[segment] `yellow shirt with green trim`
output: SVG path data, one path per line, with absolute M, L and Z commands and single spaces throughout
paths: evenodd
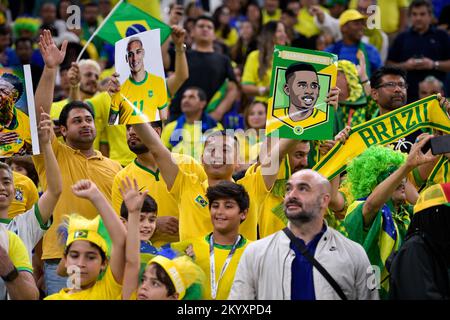
M 210 253 L 209 250 L 211 233 L 207 235 L 187 240 L 186 242 L 192 244 L 194 253 L 195 255 L 194 260 L 202 269 L 205 273 L 206 277 L 206 282 L 204 285 L 205 290 L 203 294 L 204 299 L 208 300 L 212 300 L 211 291 Z M 241 257 L 248 244 L 252 242 L 243 237 L 242 236 L 232 257 L 228 266 L 221 280 L 219 281 L 218 286 L 216 300 L 227 300 L 228 296 L 230 292 L 238 265 Z M 216 283 L 217 284 L 221 271 L 227 257 L 234 245 L 224 245 L 214 244 L 215 277 Z
M 178 204 L 174 197 L 168 192 L 166 184 L 159 171 L 154 172 L 135 160 L 115 175 L 112 190 L 112 202 L 114 210 L 120 215 L 120 209 L 123 199 L 120 193 L 119 188 L 121 181 L 127 177 L 136 179 L 139 187 L 145 189 L 149 190 L 149 195 L 154 198 L 158 206 L 158 210 L 157 214 L 159 217 L 164 216 L 171 216 L 179 218 L 179 209 Z M 206 175 L 201 165 L 191 157 L 184 155 L 173 153 L 173 157 L 179 164 L 181 170 L 188 173 L 194 173 L 202 181 L 206 180 Z M 179 236 L 167 234 L 156 230 L 151 240 L 154 247 L 160 247 L 165 244 L 179 241 Z
M 232 28 L 231 29 L 229 33 L 226 38 L 223 38 L 221 32 L 217 30 L 215 33 L 216 37 L 217 38 L 222 40 L 224 44 L 231 48 L 232 47 L 236 44 L 239 38 L 239 35 L 236 29 Z
M 99 92 L 91 98 L 84 100 L 87 104 L 91 107 L 94 114 L 94 122 L 96 129 L 96 137 L 93 145 L 94 149 L 98 150 L 100 146 L 100 142 L 102 135 L 108 124 L 108 119 L 111 102 L 111 98 L 107 92 Z M 52 119 L 59 119 L 60 114 L 63 108 L 69 102 L 68 98 L 60 101 L 53 103 L 51 108 L 50 115 Z M 59 140 L 64 143 L 64 139 L 62 137 L 58 137 Z
M 31 137 L 30 121 L 28 116 L 22 111 L 14 106 L 14 114 L 13 118 L 11 122 L 8 126 L 4 127 L 0 125 L 1 132 L 3 133 L 14 132 L 18 134 L 18 138 L 13 142 L 8 144 L 0 145 L 0 157 L 9 157 L 15 155 L 24 155 L 27 149 L 30 149 L 32 144 Z
M 122 168 L 119 163 L 103 156 L 99 151 L 95 151 L 94 155 L 88 158 L 78 150 L 73 149 L 54 138 L 52 141 L 52 148 L 58 162 L 62 178 L 62 183 L 63 189 L 60 197 L 53 212 L 53 223 L 49 230 L 45 234 L 43 242 L 43 252 L 42 259 L 50 259 L 61 258 L 63 253 L 63 246 L 58 239 L 57 233 L 57 229 L 61 223 L 64 215 L 68 215 L 73 213 L 77 213 L 89 219 L 95 218 L 98 214 L 97 210 L 90 201 L 76 197 L 72 191 L 71 186 L 82 179 L 88 179 L 92 180 L 107 199 L 111 202 L 111 191 L 114 177 Z M 33 161 L 37 170 L 43 190 L 46 190 L 47 184 L 43 155 L 33 156 Z
M 39 196 L 37 188 L 32 180 L 26 176 L 14 171 L 13 172 L 13 177 L 15 192 L 14 198 L 10 205 L 8 209 L 8 218 L 11 219 L 20 214 L 32 208 L 33 205 L 39 200 Z
M 269 13 L 264 9 L 262 10 L 263 24 L 263 25 L 271 21 L 280 21 L 282 13 L 281 9 L 279 7 L 274 13 L 273 15 L 269 15 Z
M 179 206 L 179 232 L 181 241 L 192 238 L 198 237 L 208 233 L 212 232 L 213 228 L 210 215 L 208 199 L 206 197 L 206 191 L 208 187 L 208 180 L 201 181 L 197 175 L 184 172 L 180 169 L 169 194 L 173 195 Z M 244 187 L 249 194 L 250 204 L 246 220 L 240 226 L 240 233 L 246 238 L 253 241 L 257 239 L 257 230 L 258 208 L 269 192 L 266 188 L 261 172 L 261 168 L 253 164 L 247 171 L 245 176 L 236 182 Z
M 327 120 L 327 115 L 324 111 L 314 108 L 312 115 L 305 119 L 298 121 L 293 121 L 289 116 L 289 108 L 281 108 L 275 109 L 273 111 L 274 116 L 281 120 L 284 123 L 288 125 L 293 128 L 297 127 L 301 127 L 304 129 L 315 126 L 315 125 L 323 123 Z
M 129 148 L 127 143 L 126 130 L 126 125 L 115 125 L 113 126 L 106 126 L 103 136 L 100 143 L 108 143 L 109 147 L 109 158 L 113 160 L 117 161 L 124 167 L 132 162 L 136 156 Z
M 426 180 L 423 180 L 421 177 L 416 167 L 408 176 L 408 178 L 418 190 L 426 183 L 426 187 L 436 184 L 446 183 L 450 181 L 450 162 L 448 158 L 444 155 L 442 155 L 434 167 Z
M 101 280 L 97 280 L 94 286 L 88 289 L 79 291 L 78 292 L 70 293 L 70 289 L 64 288 L 60 292 L 46 297 L 44 300 L 120 300 L 122 292 L 122 285 L 115 280 L 110 267 L 108 265 L 106 272 L 104 276 Z
M 114 95 L 111 102 L 111 114 L 115 115 L 119 115 L 119 124 L 131 124 L 156 121 L 161 119 L 159 111 L 167 107 L 167 91 L 164 79 L 160 77 L 147 72 L 143 81 L 137 82 L 130 77 L 125 82 L 121 87 L 120 92 Z
M 258 74 L 259 65 L 259 50 L 254 50 L 249 54 L 245 63 L 241 81 L 241 84 L 244 85 L 248 84 L 250 85 L 254 85 L 258 87 L 270 87 L 271 82 L 272 68 L 272 64 L 268 66 L 265 74 L 263 78 L 261 79 Z M 268 96 L 255 96 L 255 100 L 265 102 L 267 103 L 268 99 Z
M 183 138 L 174 148 L 170 143 L 170 138 L 177 124 L 177 121 L 174 121 L 167 124 L 164 128 L 161 135 L 161 139 L 165 146 L 170 150 L 176 153 L 188 155 L 196 159 L 201 159 L 202 153 L 203 153 L 204 139 L 205 138 L 201 130 L 201 125 L 197 125 L 193 124 L 185 123 L 182 128 L 183 132 Z M 221 123 L 217 121 L 217 125 L 213 128 L 207 131 L 209 132 L 222 130 L 224 129 Z
M 309 10 L 306 6 L 299 11 L 297 24 L 294 27 L 295 30 L 302 35 L 303 35 L 308 38 L 317 35 L 319 35 L 321 31 L 320 30 L 317 26 L 314 21 L 314 16 L 309 13 Z M 328 9 L 322 6 L 319 6 L 324 12 L 329 13 Z

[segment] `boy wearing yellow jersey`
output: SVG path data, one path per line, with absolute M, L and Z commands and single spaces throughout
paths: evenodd
M 9 74 L 3 74 L 0 78 L 0 157 L 6 157 L 18 155 L 32 154 L 31 145 L 31 137 L 30 124 L 28 115 L 16 107 L 15 104 L 20 98 L 23 92 L 23 86 L 18 78 Z
M 109 124 L 115 124 L 117 116 L 119 114 L 119 124 L 130 124 L 154 121 L 162 119 L 163 121 L 167 117 L 165 108 L 167 107 L 167 91 L 164 79 L 145 70 L 144 63 L 145 50 L 142 42 L 139 37 L 131 37 L 128 43 L 127 48 L 126 62 L 129 64 L 131 75 L 121 87 L 120 92 L 112 96 L 112 104 L 110 113 Z
M 239 233 L 239 226 L 245 219 L 248 212 L 249 204 L 249 196 L 244 187 L 238 184 L 228 181 L 222 181 L 214 186 L 207 189 L 206 196 L 209 202 L 210 215 L 213 228 L 213 232 L 201 237 L 196 238 L 186 241 L 191 243 L 193 248 L 195 262 L 202 268 L 206 275 L 205 293 L 203 298 L 210 299 L 227 300 L 237 267 L 241 256 L 249 242 L 246 238 Z

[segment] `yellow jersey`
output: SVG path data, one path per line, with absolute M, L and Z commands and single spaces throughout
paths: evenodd
M 234 46 L 238 42 L 239 36 L 239 35 L 236 29 L 232 28 L 231 29 L 228 35 L 227 34 L 227 38 L 223 38 L 221 32 L 217 30 L 215 33 L 217 38 L 222 40 L 224 44 L 230 48 Z
M 319 109 L 315 108 L 311 116 L 305 119 L 298 121 L 293 121 L 289 116 L 289 108 L 280 108 L 278 109 L 274 109 L 273 112 L 274 116 L 281 120 L 285 124 L 293 128 L 301 127 L 301 128 L 305 129 L 324 123 L 327 119 L 327 113 Z
M 15 191 L 15 195 L 13 200 L 11 204 L 8 209 L 8 219 L 12 219 L 19 214 L 23 213 L 28 210 L 32 208 L 34 204 L 38 202 L 39 198 L 38 191 L 34 183 L 31 179 L 26 176 L 19 173 L 13 171 L 13 178 Z
M 140 190 L 145 189 L 149 190 L 149 195 L 154 198 L 158 206 L 158 210 L 157 214 L 159 217 L 164 216 L 171 216 L 179 218 L 179 208 L 176 201 L 172 195 L 168 192 L 167 187 L 159 171 L 160 170 L 153 171 L 145 167 L 135 160 L 115 175 L 112 190 L 112 202 L 114 210 L 120 215 L 120 210 L 123 200 L 119 190 L 120 182 L 128 176 L 131 179 L 136 179 Z M 189 156 L 173 153 L 174 158 L 183 172 L 192 173 L 199 177 L 201 181 L 206 180 L 206 175 L 201 165 Z M 167 234 L 156 230 L 151 240 L 154 247 L 160 247 L 165 244 L 179 241 L 179 236 Z
M 258 87 L 270 87 L 271 82 L 272 70 L 272 63 L 268 66 L 263 78 L 259 78 L 258 71 L 260 65 L 259 60 L 259 50 L 254 50 L 249 54 L 245 63 L 242 76 L 241 83 L 243 85 L 249 84 L 250 85 L 254 85 Z M 255 100 L 265 102 L 267 103 L 268 99 L 268 95 L 266 96 L 255 96 Z
M 120 300 L 122 292 L 122 285 L 115 280 L 113 275 L 109 266 L 108 266 L 104 276 L 101 280 L 97 280 L 94 286 L 88 289 L 72 293 L 69 293 L 70 289 L 65 288 L 59 292 L 46 297 L 44 300 Z
M 250 242 L 242 236 L 231 259 L 220 281 L 218 282 L 221 271 L 224 264 L 233 246 L 234 245 L 222 245 L 214 244 L 215 277 L 217 287 L 218 285 L 216 299 L 219 300 L 227 300 L 229 294 L 232 286 L 238 264 L 245 249 Z M 195 256 L 194 260 L 202 269 L 205 273 L 206 277 L 206 282 L 204 286 L 205 290 L 203 294 L 204 299 L 208 300 L 212 299 L 211 293 L 210 250 L 210 240 L 211 234 L 185 241 L 192 244 Z
M 138 82 L 129 77 L 121 87 L 120 92 L 114 95 L 112 98 L 109 124 L 116 124 L 115 118 L 119 115 L 119 124 L 132 124 L 156 121 L 161 119 L 159 111 L 167 107 L 167 91 L 164 78 L 146 72 L 145 77 L 142 81 Z
M 9 157 L 15 155 L 20 155 L 31 154 L 31 147 L 32 143 L 31 136 L 30 121 L 28 115 L 19 109 L 14 106 L 14 115 L 12 120 L 10 124 L 6 127 L 0 126 L 0 132 L 3 133 L 14 132 L 18 134 L 18 138 L 13 142 L 8 144 L 0 145 L 0 157 Z
M 208 233 L 212 232 L 213 228 L 211 220 L 208 201 L 206 197 L 206 191 L 208 187 L 208 180 L 202 181 L 196 174 L 188 174 L 180 169 L 169 194 L 173 195 L 179 206 L 179 232 L 181 241 L 192 238 L 198 237 Z M 253 241 L 257 239 L 257 228 L 258 212 L 259 203 L 262 203 L 270 190 L 267 190 L 261 173 L 261 168 L 253 165 L 247 170 L 245 177 L 236 182 L 244 187 L 249 194 L 250 204 L 246 220 L 240 225 L 240 233 L 246 238 Z
M 263 20 L 262 23 L 263 25 L 271 21 L 280 21 L 282 13 L 281 9 L 279 7 L 274 13 L 273 15 L 269 15 L 267 11 L 264 8 L 262 11 Z
M 176 153 L 188 155 L 199 161 L 200 161 L 203 152 L 204 142 L 205 137 L 202 133 L 201 125 L 190 124 L 186 122 L 183 126 L 183 134 L 182 139 L 174 148 L 170 143 L 170 138 L 177 124 L 177 121 L 174 121 L 167 124 L 164 128 L 161 135 L 161 139 L 165 146 L 170 150 Z M 209 132 L 222 130 L 224 129 L 221 123 L 217 122 L 217 126 L 209 130 Z
M 68 215 L 73 213 L 77 213 L 89 219 L 95 218 L 98 214 L 97 210 L 90 201 L 76 197 L 72 191 L 71 186 L 81 179 L 88 179 L 92 180 L 107 199 L 111 202 L 111 191 L 114 177 L 122 168 L 119 163 L 103 156 L 99 151 L 95 151 L 94 155 L 88 158 L 78 150 L 73 149 L 54 138 L 52 141 L 52 148 L 58 162 L 62 178 L 62 193 L 53 212 L 53 224 L 46 233 L 43 239 L 43 252 L 42 259 L 50 259 L 61 258 L 63 253 L 63 246 L 58 239 L 57 230 L 62 220 L 63 216 Z M 43 190 L 46 190 L 47 186 L 43 155 L 33 156 L 33 161 L 37 170 Z
M 298 21 L 294 28 L 297 32 L 303 35 L 308 38 L 320 34 L 320 30 L 317 26 L 314 21 L 314 16 L 309 13 L 309 10 L 306 6 L 299 11 L 298 16 Z M 319 6 L 325 13 L 329 13 L 329 10 L 323 7 L 324 6 Z

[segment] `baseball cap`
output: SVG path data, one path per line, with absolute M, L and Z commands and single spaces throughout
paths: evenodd
M 419 197 L 414 207 L 414 214 L 426 209 L 436 206 L 443 205 L 449 206 L 449 212 L 450 210 L 450 183 L 442 183 L 440 184 L 436 184 L 429 187 L 420 193 Z
M 340 27 L 341 27 L 347 23 L 347 22 L 359 20 L 368 18 L 362 14 L 358 11 L 354 9 L 350 9 L 345 11 L 340 15 L 339 19 L 339 23 Z

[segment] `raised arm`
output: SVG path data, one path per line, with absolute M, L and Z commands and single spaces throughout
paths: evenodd
M 126 230 L 124 226 L 108 201 L 105 197 L 93 182 L 89 180 L 81 180 L 72 186 L 72 190 L 75 195 L 81 198 L 87 199 L 93 203 L 101 216 L 104 224 L 111 238 L 112 243 L 111 256 L 109 265 L 112 273 L 117 283 L 122 284 L 124 271 L 125 259 Z
M 67 45 L 68 43 L 66 39 L 62 45 L 60 51 L 57 47 L 52 38 L 49 30 L 44 30 L 42 35 L 40 35 L 39 44 L 39 48 L 45 64 L 45 66 L 35 93 L 36 116 L 40 119 L 41 105 L 46 113 L 50 114 L 51 104 L 52 106 L 56 74 L 58 67 L 62 62 L 65 56 Z
M 145 197 L 148 192 L 147 190 L 140 192 L 136 179 L 133 179 L 133 186 L 128 176 L 126 180 L 122 180 L 119 189 L 125 204 L 128 210 L 128 225 L 126 247 L 126 260 L 122 294 L 122 300 L 129 300 L 131 296 L 137 289 L 139 285 L 140 257 L 140 242 L 139 235 L 140 213 Z
M 378 212 L 391 197 L 393 193 L 410 171 L 422 164 L 436 160 L 436 156 L 431 155 L 431 150 L 424 154 L 421 149 L 433 136 L 430 135 L 415 143 L 412 147 L 405 163 L 401 166 L 395 172 L 382 182 L 374 189 L 365 202 L 363 208 L 364 226 L 370 226 Z
M 43 107 L 41 109 L 39 128 L 39 139 L 40 147 L 43 153 L 47 184 L 47 188 L 39 199 L 38 201 L 38 205 L 43 222 L 46 225 L 51 216 L 62 191 L 62 179 L 57 160 L 53 151 L 51 143 L 52 127 L 52 121 L 49 114 L 44 112 Z
M 182 28 L 177 26 L 172 26 L 172 39 L 175 45 L 175 70 L 174 74 L 170 75 L 167 80 L 167 87 L 170 95 L 173 97 L 178 90 L 189 77 L 189 71 L 188 66 L 185 49 L 183 47 L 185 39 L 186 30 Z
M 175 161 L 172 157 L 171 153 L 164 145 L 156 131 L 147 122 L 142 124 L 134 124 L 133 127 L 135 131 L 141 140 L 150 151 L 155 159 L 156 163 L 167 186 L 168 190 L 171 190 L 176 178 L 179 171 L 178 166 Z
M 72 101 L 81 100 L 80 89 L 80 83 L 81 79 L 79 67 L 77 63 L 76 62 L 72 62 L 71 67 L 68 72 L 69 83 L 70 85 L 69 96 L 69 100 Z

